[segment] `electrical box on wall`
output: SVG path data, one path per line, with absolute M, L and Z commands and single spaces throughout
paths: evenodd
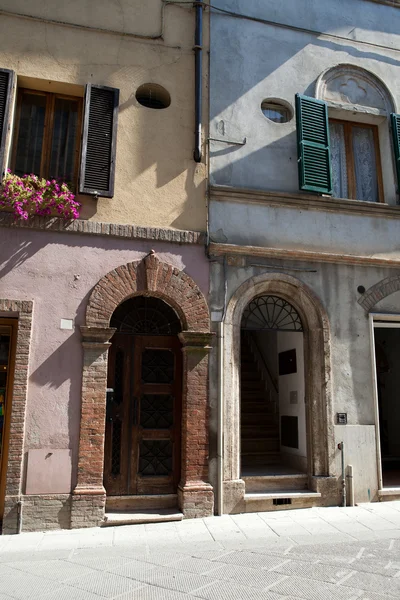
M 341 424 L 346 425 L 347 423 L 347 413 L 337 413 L 337 424 Z

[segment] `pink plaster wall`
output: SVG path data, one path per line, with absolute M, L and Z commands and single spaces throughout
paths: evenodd
M 127 240 L 80 235 L 41 232 L 22 229 L 0 229 L 0 298 L 34 300 L 34 307 L 25 444 L 25 452 L 32 448 L 72 449 L 72 479 L 75 483 L 80 406 L 82 354 L 79 326 L 83 324 L 86 305 L 90 292 L 102 276 L 117 266 L 140 259 L 153 248 L 161 260 L 172 264 L 190 274 L 207 298 L 209 277 L 208 265 L 203 246 L 190 246 L 165 243 Z M 60 330 L 60 319 L 74 319 L 75 330 Z

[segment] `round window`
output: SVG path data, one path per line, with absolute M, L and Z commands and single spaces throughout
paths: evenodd
M 290 106 L 282 103 L 282 102 L 274 100 L 264 100 L 261 104 L 261 110 L 265 117 L 272 121 L 276 123 L 285 123 L 289 121 L 292 117 L 292 112 Z
M 154 109 L 163 109 L 169 107 L 171 103 L 171 98 L 169 92 L 164 88 L 161 85 L 150 83 L 144 84 L 139 87 L 136 92 L 136 98 L 139 103 L 143 106 Z

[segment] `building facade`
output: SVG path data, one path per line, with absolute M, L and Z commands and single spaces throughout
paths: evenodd
M 208 307 L 209 267 L 205 252 L 206 208 L 206 172 L 199 114 L 207 122 L 207 103 L 196 107 L 195 89 L 208 82 L 207 61 L 197 50 L 196 73 L 193 48 L 200 18 L 194 7 L 165 5 L 161 0 L 147 1 L 145 11 L 140 1 L 56 3 L 50 14 L 40 2 L 27 3 L 0 1 L 0 66 L 1 168 L 21 176 L 30 172 L 46 179 L 59 178 L 69 183 L 82 206 L 79 219 L 71 221 L 50 215 L 17 220 L 7 210 L 0 212 L 0 249 L 1 460 L 0 507 L 4 533 L 44 529 L 96 526 L 138 509 L 165 508 L 189 518 L 213 514 L 213 492 L 208 480 L 208 359 L 211 337 Z M 203 45 L 207 49 L 207 18 L 203 19 Z
M 376 501 L 399 495 L 400 483 L 399 411 L 396 391 L 398 374 L 400 305 L 399 202 L 399 40 L 400 3 L 363 0 L 339 0 L 333 3 L 314 0 L 231 2 L 221 0 L 211 14 L 210 107 L 210 202 L 209 207 L 210 313 L 219 348 L 211 364 L 211 481 L 217 492 L 219 514 L 304 506 Z

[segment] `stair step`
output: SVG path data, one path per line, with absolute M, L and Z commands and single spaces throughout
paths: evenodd
M 155 523 L 177 521 L 181 521 L 183 518 L 183 514 L 176 508 L 174 509 L 168 509 L 132 511 L 127 512 L 123 511 L 110 511 L 106 512 L 103 523 L 103 526 L 110 526 L 134 524 L 147 523 Z
M 242 437 L 241 444 L 241 449 L 242 455 L 247 455 L 257 453 L 262 453 L 271 451 L 274 452 L 279 452 L 280 448 L 279 442 L 279 438 L 266 439 L 253 439 L 249 438 L 247 439 Z
M 125 512 L 160 509 L 166 509 L 175 508 L 178 503 L 176 494 L 161 494 L 159 495 L 139 495 L 111 496 L 107 496 L 106 503 L 106 512 L 122 511 Z
M 269 493 L 281 490 L 305 490 L 308 485 L 308 474 L 299 473 L 299 474 L 266 475 L 242 476 L 242 478 L 245 483 L 245 487 L 246 493 Z
M 252 453 L 250 452 L 241 454 L 241 463 L 242 467 L 252 467 L 256 465 L 275 465 L 280 463 L 281 459 L 280 452 L 275 452 L 272 451 L 268 452 L 258 452 Z
M 246 493 L 244 497 L 245 508 L 246 512 L 259 512 L 275 510 L 279 510 L 305 508 L 318 505 L 321 494 L 307 490 L 289 490 L 284 489 L 274 491 L 270 493 Z

